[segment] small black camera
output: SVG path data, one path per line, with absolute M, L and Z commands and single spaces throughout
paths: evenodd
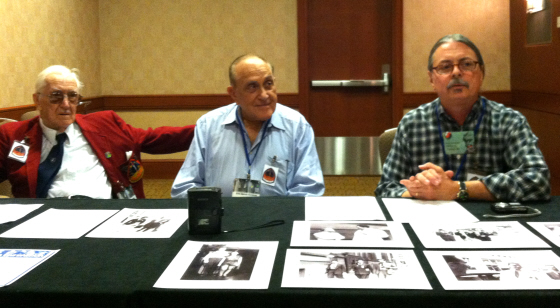
M 217 187 L 196 187 L 188 190 L 188 206 L 189 216 L 188 220 L 189 230 L 189 234 L 194 235 L 200 235 L 217 234 L 221 233 L 221 224 L 224 211 L 221 199 L 221 189 Z

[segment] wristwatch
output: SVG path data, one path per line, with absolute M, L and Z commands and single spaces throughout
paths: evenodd
M 467 188 L 465 182 L 461 181 L 459 182 L 460 188 L 460 189 L 458 193 L 457 194 L 457 199 L 461 201 L 463 201 L 467 200 L 469 196 L 467 190 Z

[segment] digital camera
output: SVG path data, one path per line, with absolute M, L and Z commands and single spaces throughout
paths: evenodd
M 188 190 L 188 203 L 189 219 L 188 217 L 189 234 L 194 235 L 198 235 L 217 234 L 221 233 L 221 223 L 224 210 L 222 206 L 221 195 L 221 189 L 217 187 L 196 187 Z

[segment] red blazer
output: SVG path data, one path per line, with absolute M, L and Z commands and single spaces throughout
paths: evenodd
M 133 127 L 127 124 L 114 111 L 103 111 L 84 115 L 76 115 L 76 122 L 105 170 L 112 187 L 113 198 L 131 184 L 137 198 L 145 198 L 142 180 L 132 184 L 126 175 L 121 170 L 121 166 L 127 163 L 126 152 L 131 150 L 140 159 L 140 153 L 159 154 L 173 153 L 188 150 L 194 135 L 194 125 L 179 127 L 162 127 L 146 130 Z M 40 163 L 43 136 L 41 127 L 39 123 L 39 116 L 29 120 L 4 124 L 0 126 L 0 182 L 8 179 L 12 186 L 12 192 L 15 198 L 35 198 L 37 181 L 38 167 Z M 15 140 L 20 142 L 25 138 L 30 147 L 26 162 L 22 163 L 7 157 Z

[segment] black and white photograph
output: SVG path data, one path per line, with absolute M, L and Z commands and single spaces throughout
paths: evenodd
M 238 247 L 230 246 L 224 244 L 218 245 L 210 244 L 212 245 L 203 245 L 193 261 L 181 278 L 183 280 L 249 280 L 251 276 L 258 253 L 258 249 L 247 249 Z
M 413 245 L 401 223 L 393 222 L 365 221 L 361 222 L 351 221 L 294 221 L 292 232 L 291 246 L 330 247 L 390 247 L 413 248 Z
M 527 224 L 545 237 L 555 245 L 560 247 L 560 222 L 527 222 Z
M 267 289 L 276 253 L 278 242 L 206 242 L 188 241 L 183 247 L 160 277 L 153 287 L 160 288 L 197 289 Z
M 170 238 L 175 232 L 188 218 L 188 209 L 138 209 L 124 208 L 115 215 L 87 235 L 86 237 L 103 238 Z
M 514 221 L 484 221 L 486 222 L 464 223 L 411 223 L 410 225 L 422 243 L 426 248 L 457 249 L 481 249 L 504 248 L 549 248 L 550 246 L 536 235 L 518 222 Z
M 560 289 L 560 258 L 550 250 L 535 250 L 513 251 L 502 250 L 504 251 L 423 251 L 444 289 L 449 290 L 497 290 L 520 289 Z
M 392 289 L 432 289 L 413 251 L 409 250 L 352 250 L 330 249 L 288 249 L 287 251 L 282 283 L 282 287 L 317 288 L 359 288 Z

